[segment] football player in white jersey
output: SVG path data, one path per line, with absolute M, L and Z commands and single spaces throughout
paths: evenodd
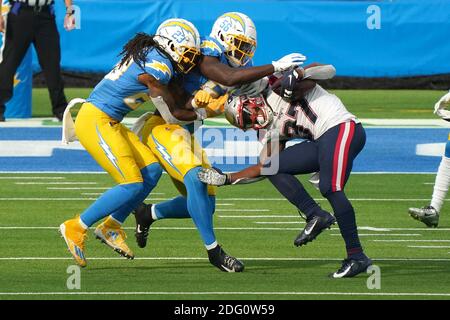
M 354 160 L 364 147 L 366 138 L 365 132 L 359 120 L 347 110 L 339 98 L 324 89 L 313 81 L 334 77 L 335 71 L 334 66 L 314 64 L 304 69 L 299 68 L 284 74 L 283 78 L 256 97 L 240 96 L 230 96 L 225 107 L 225 114 L 230 123 L 243 130 L 256 129 L 264 145 L 260 163 L 238 172 L 225 174 L 214 168 L 202 170 L 199 174 L 200 180 L 211 185 L 221 185 L 253 182 L 261 177 L 282 174 L 294 175 L 311 173 L 320 171 L 319 190 L 332 206 L 335 217 L 324 211 L 317 211 L 308 217 L 306 226 L 295 240 L 296 245 L 306 244 L 337 220 L 342 235 L 346 244 L 347 256 L 339 270 L 331 274 L 335 278 L 352 277 L 367 270 L 372 262 L 364 253 L 358 235 L 354 210 L 344 191 L 344 187 L 349 177 Z M 286 142 L 296 138 L 304 138 L 304 142 L 285 148 Z
M 445 152 L 440 163 L 436 178 L 432 197 L 430 205 L 419 208 L 409 208 L 409 213 L 413 218 L 418 220 L 430 227 L 437 227 L 439 222 L 439 212 L 440 212 L 447 193 L 449 189 L 450 181 L 450 133 L 446 145 Z M 443 120 L 450 121 L 450 111 L 446 110 L 450 105 L 450 91 L 440 99 L 435 105 L 435 114 L 441 117 Z

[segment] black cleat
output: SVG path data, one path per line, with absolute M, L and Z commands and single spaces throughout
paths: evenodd
M 364 258 L 359 260 L 355 259 L 348 258 L 344 260 L 343 259 L 342 265 L 340 269 L 334 273 L 330 275 L 330 277 L 335 278 L 346 278 L 353 277 L 363 272 L 365 272 L 372 263 L 371 259 L 364 255 Z
M 222 271 L 227 272 L 242 272 L 244 269 L 244 264 L 236 258 L 231 256 L 227 255 L 220 245 L 217 245 L 214 249 L 208 250 L 208 255 L 210 263 L 218 268 Z
M 137 244 L 140 248 L 144 248 L 147 244 L 147 240 L 151 224 L 155 221 L 152 217 L 151 212 L 152 204 L 147 204 L 143 203 L 137 207 L 133 212 L 135 216 L 136 221 L 136 225 L 135 234 Z
M 294 241 L 294 246 L 300 246 L 305 245 L 309 242 L 313 241 L 323 230 L 327 228 L 329 229 L 332 225 L 336 223 L 335 217 L 326 211 L 322 210 L 320 215 L 315 214 L 310 217 L 307 221 L 306 225 L 304 229 L 297 237 Z

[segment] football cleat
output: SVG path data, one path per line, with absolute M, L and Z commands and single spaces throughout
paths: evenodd
M 429 227 L 437 227 L 439 222 L 439 213 L 434 207 L 430 206 L 424 206 L 426 207 L 418 208 L 409 208 L 409 210 L 408 211 L 411 217 L 422 222 L 428 226 Z
M 233 257 L 226 254 L 226 252 L 222 249 L 220 245 L 217 245 L 216 247 L 208 251 L 208 255 L 210 263 L 218 268 L 222 271 L 227 272 L 242 272 L 244 269 L 244 264 L 236 258 Z
M 142 203 L 134 212 L 136 223 L 135 235 L 137 244 L 140 248 L 144 248 L 147 244 L 147 240 L 151 224 L 155 221 L 152 217 L 151 212 L 152 204 L 148 204 Z
M 355 259 L 348 258 L 344 260 L 343 259 L 342 265 L 339 270 L 330 275 L 330 277 L 335 278 L 348 278 L 353 277 L 363 272 L 366 272 L 367 269 L 372 263 L 371 259 L 364 255 L 364 258 L 359 260 Z
M 128 259 L 134 259 L 134 254 L 130 249 L 125 242 L 126 235 L 120 224 L 110 217 L 108 217 L 104 222 L 97 226 L 94 232 L 96 236 L 96 238 L 111 248 L 122 256 Z
M 314 214 L 308 219 L 306 225 L 304 229 L 297 237 L 294 241 L 294 245 L 298 247 L 299 246 L 305 245 L 309 242 L 313 241 L 323 230 L 327 228 L 329 229 L 332 225 L 336 223 L 335 217 L 326 211 L 322 210 L 320 215 Z
M 82 267 L 86 267 L 87 263 L 85 256 L 84 251 L 85 242 L 87 238 L 87 231 L 80 225 L 79 221 L 79 217 L 68 220 L 61 224 L 59 228 L 59 231 L 62 237 L 65 241 L 69 251 L 72 255 L 77 264 Z

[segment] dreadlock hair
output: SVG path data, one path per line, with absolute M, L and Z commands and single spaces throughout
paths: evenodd
M 143 70 L 146 62 L 146 58 L 148 53 L 151 48 L 155 47 L 159 47 L 155 41 L 153 35 L 149 35 L 145 33 L 137 33 L 134 38 L 128 41 L 123 48 L 119 56 L 123 56 L 118 66 L 121 67 L 125 64 L 131 59 Z

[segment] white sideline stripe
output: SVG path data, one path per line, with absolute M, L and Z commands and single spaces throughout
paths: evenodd
M 0 226 L 0 230 L 37 230 L 58 229 L 58 227 L 46 226 Z M 246 228 L 219 227 L 215 229 L 232 230 L 298 230 L 293 228 Z M 196 230 L 196 227 L 155 227 L 151 229 L 172 230 Z M 367 234 L 365 235 L 382 236 L 421 236 L 421 234 L 401 234 L 377 233 L 375 234 Z M 434 241 L 438 242 L 441 241 L 450 242 L 450 240 L 370 240 L 373 241 L 387 242 L 392 241 Z M 407 228 L 404 229 L 398 228 L 394 230 L 400 231 L 404 230 L 406 231 L 410 230 L 415 231 L 433 231 L 437 229 Z M 123 229 L 134 230 L 134 227 L 125 227 Z M 438 229 L 442 231 L 449 231 L 450 229 Z M 272 217 L 266 215 L 262 215 L 259 217 Z M 222 217 L 230 217 L 227 215 L 219 215 Z M 296 223 L 306 223 L 303 221 L 299 221 Z M 330 234 L 336 236 L 340 236 L 340 234 Z M 241 214 L 235 217 L 243 217 Z M 364 229 L 358 228 L 359 231 Z M 274 217 L 280 217 L 278 216 L 272 216 Z
M 259 224 L 304 224 L 307 222 L 301 221 L 292 221 L 278 222 L 280 221 L 274 222 L 263 222 L 257 221 L 252 223 Z
M 101 195 L 104 193 L 81 193 L 81 195 L 88 195 L 90 196 Z M 163 195 L 166 193 L 151 193 L 151 195 Z
M 323 258 L 305 257 L 237 257 L 240 259 L 250 261 L 342 261 L 342 258 L 335 258 L 327 257 Z M 205 257 L 135 257 L 134 260 L 153 261 L 151 260 L 160 261 L 206 261 L 209 259 Z M 449 262 L 450 258 L 377 258 L 371 260 L 379 262 L 401 261 L 399 262 L 422 261 Z M 65 257 L 1 257 L 0 261 L 16 261 L 39 260 L 73 260 L 73 258 L 69 255 Z M 89 260 L 123 261 L 126 260 L 122 257 L 89 257 Z
M 386 228 L 390 231 L 450 231 L 450 228 L 423 228 L 417 227 L 419 228 Z
M 94 185 L 99 183 L 97 182 L 17 182 L 14 184 L 19 185 Z
M 219 212 L 268 212 L 271 210 L 267 209 L 217 209 L 214 211 Z
M 393 240 L 395 239 L 389 240 L 384 240 L 378 239 L 376 240 L 370 240 L 368 241 L 377 242 L 450 242 L 450 240 L 427 240 L 409 239 L 401 239 Z
M 375 234 L 359 234 L 359 236 L 404 236 L 408 237 L 417 236 L 423 236 L 420 234 L 385 234 L 377 233 Z M 329 234 L 332 236 L 341 236 L 341 234 Z
M 407 246 L 410 248 L 428 249 L 440 249 L 444 248 L 445 249 L 449 249 L 450 247 L 450 246 Z
M 297 215 L 256 215 L 219 215 L 219 217 L 224 218 L 291 218 L 295 217 L 296 218 L 301 218 Z
M 110 189 L 110 187 L 47 187 L 47 190 L 106 190 Z
M 1 177 L 0 178 L 2 180 L 62 180 L 67 178 L 65 177 L 37 177 L 25 176 L 17 177 L 3 176 Z
M 106 175 L 106 172 L 98 171 L 21 171 L 15 170 L 17 171 L 0 171 L 0 174 L 44 174 L 42 173 L 51 174 L 96 174 L 94 175 L 102 174 Z M 392 175 L 435 175 L 437 172 L 408 172 L 410 171 L 402 172 L 388 171 L 384 171 L 364 172 L 352 171 L 352 174 L 363 175 L 383 175 L 381 174 Z M 163 174 L 167 174 L 165 171 Z M 228 173 L 230 172 L 225 172 Z
M 97 198 L 0 198 L 0 201 L 92 201 L 97 200 Z
M 261 230 L 265 231 L 270 230 L 276 230 L 287 231 L 298 230 L 298 228 L 294 228 L 262 227 L 215 227 L 216 230 Z M 57 230 L 59 227 L 18 227 L 13 226 L 9 227 L 0 227 L 0 230 Z M 197 227 L 154 227 L 153 230 L 197 230 Z M 135 227 L 125 227 L 122 229 L 129 230 L 135 230 Z M 92 227 L 91 230 L 96 229 Z
M 103 171 L 0 171 L 0 174 L 6 174 L 10 173 L 21 174 L 40 174 L 44 173 L 49 174 L 74 174 L 72 175 L 79 174 L 104 174 L 106 175 L 107 173 Z
M 219 296 L 236 295 L 242 296 L 249 295 L 268 295 L 289 296 L 296 295 L 300 296 L 304 295 L 315 296 L 325 296 L 329 295 L 336 296 L 390 296 L 403 297 L 416 296 L 421 297 L 425 296 L 442 297 L 446 297 L 450 296 L 450 293 L 407 293 L 391 292 L 393 293 L 385 292 L 277 292 L 279 291 L 271 292 L 222 292 L 191 292 L 187 291 L 173 292 L 160 292 L 156 291 L 154 292 L 4 292 L 0 292 L 0 296 L 57 296 L 72 295 L 76 296 L 85 295 L 112 295 L 120 296 L 131 295 L 137 296 L 150 295 L 215 295 Z
M 91 200 L 97 200 L 90 198 L 0 198 L 0 201 L 34 201 L 38 200 L 47 201 L 68 201 Z M 366 198 L 350 198 L 349 201 L 372 201 L 376 202 L 378 201 L 382 202 L 387 201 L 404 201 L 408 202 L 419 201 L 429 201 L 429 199 L 415 198 L 417 199 L 388 199 Z M 220 198 L 219 201 L 286 201 L 286 199 L 280 198 Z M 58 183 L 54 182 L 50 182 L 48 183 L 15 183 L 18 184 L 42 184 L 46 185 L 51 184 L 98 184 L 95 182 L 74 183 L 70 182 L 62 182 Z M 150 198 L 148 199 L 162 201 L 173 199 L 171 198 Z M 317 201 L 328 201 L 325 199 L 319 198 L 313 200 Z M 270 211 L 267 209 L 261 209 L 263 210 L 254 209 L 257 211 Z M 445 199 L 446 202 L 450 201 L 450 199 Z
M 358 230 L 375 231 L 385 232 L 389 232 L 392 230 L 388 228 L 378 228 L 366 226 L 361 226 L 363 227 L 358 227 Z

